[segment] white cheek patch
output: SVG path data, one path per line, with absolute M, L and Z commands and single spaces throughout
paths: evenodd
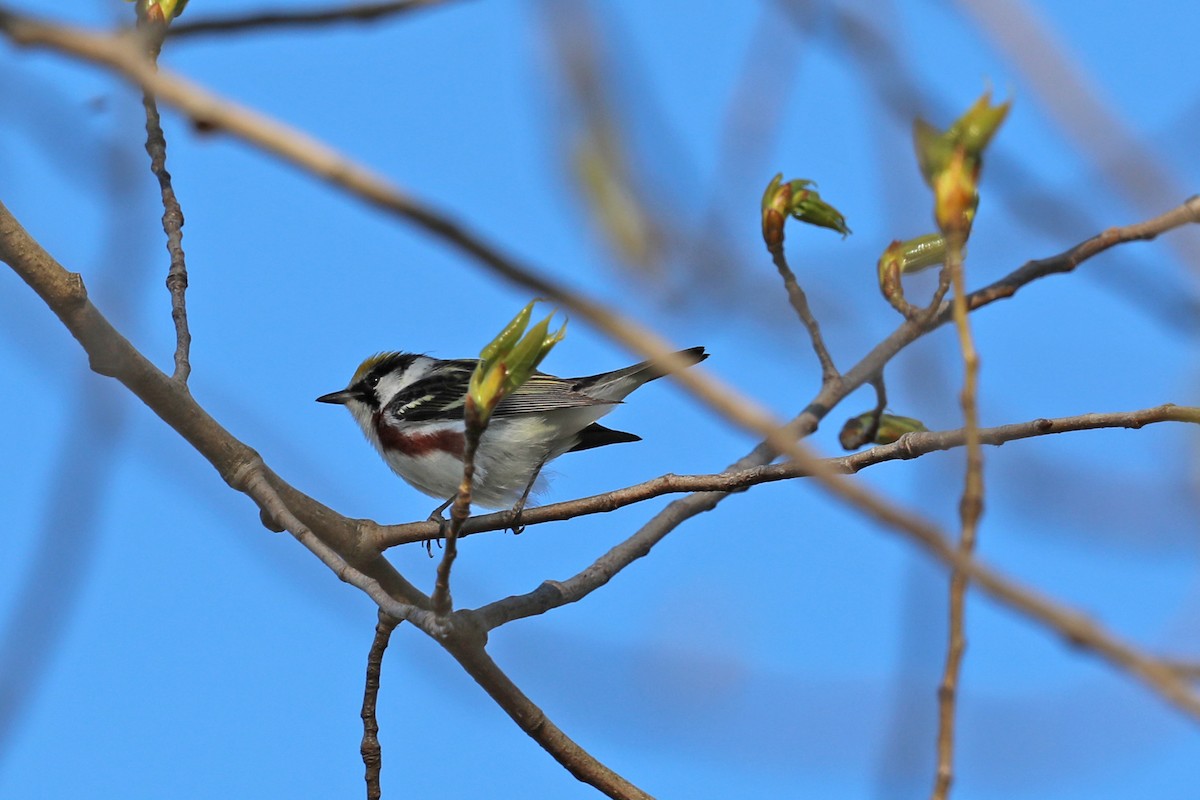
M 390 373 L 382 377 L 375 390 L 380 407 L 385 407 L 397 394 L 416 381 L 427 375 L 431 371 L 434 361 L 427 357 L 422 356 L 415 358 L 412 364 L 401 373 Z

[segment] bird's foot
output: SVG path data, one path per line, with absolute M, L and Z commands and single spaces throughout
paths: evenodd
M 525 531 L 526 527 L 522 522 L 522 517 L 528 496 L 527 492 L 511 509 L 511 521 L 507 529 L 512 531 L 514 535 L 519 535 Z
M 443 547 L 442 543 L 448 532 L 450 521 L 445 517 L 443 512 L 452 504 L 456 496 L 456 494 L 433 510 L 429 515 L 427 520 L 438 524 L 438 536 L 423 540 L 429 558 L 433 557 L 432 549 L 435 540 L 439 550 Z

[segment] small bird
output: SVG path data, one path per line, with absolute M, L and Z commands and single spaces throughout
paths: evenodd
M 442 360 L 419 354 L 387 352 L 369 357 L 358 367 L 346 389 L 318 397 L 317 402 L 345 405 L 389 466 L 411 486 L 446 503 L 433 512 L 435 517 L 451 503 L 462 481 L 465 438 L 464 410 L 469 379 L 477 363 L 476 359 Z M 543 489 L 542 466 L 564 453 L 642 439 L 633 434 L 604 427 L 596 422 L 638 387 L 667 373 L 649 360 L 620 370 L 579 378 L 560 378 L 537 371 L 494 409 L 476 452 L 472 502 L 485 508 L 522 508 L 530 491 Z M 703 347 L 694 347 L 675 354 L 690 366 L 708 358 Z

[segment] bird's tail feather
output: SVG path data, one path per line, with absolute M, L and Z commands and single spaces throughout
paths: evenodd
M 664 376 L 675 369 L 665 369 L 661 362 L 650 360 L 622 369 L 577 379 L 575 385 L 576 389 L 592 396 L 617 401 L 622 399 L 639 386 Z M 694 347 L 676 352 L 674 355 L 686 362 L 684 366 L 691 366 L 705 360 L 708 356 L 703 347 Z

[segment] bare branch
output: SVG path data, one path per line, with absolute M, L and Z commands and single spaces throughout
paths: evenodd
M 813 347 L 821 366 L 823 383 L 834 383 L 840 379 L 840 375 L 823 340 L 819 324 L 810 309 L 806 295 L 787 262 L 782 241 L 768 246 L 774 263 L 783 281 L 791 304 L 797 315 L 807 330 Z
M 166 170 L 166 143 L 156 102 L 152 94 L 143 92 L 143 104 L 145 109 L 147 138 L 145 147 L 151 159 L 151 169 L 159 182 L 163 206 L 162 225 L 167 238 L 167 245 L 170 261 L 166 284 L 171 296 L 172 317 L 176 333 L 176 346 L 174 358 L 174 379 L 186 384 L 191 370 L 189 358 L 191 338 L 188 325 L 185 299 L 188 277 L 182 241 L 183 214 L 172 185 L 170 173 Z
M 164 101 L 174 105 L 208 128 L 226 131 L 345 190 L 371 204 L 410 221 L 481 263 L 496 275 L 564 307 L 641 356 L 660 362 L 676 381 L 729 421 L 768 438 L 778 452 L 817 463 L 805 450 L 796 447 L 793 436 L 785 431 L 761 405 L 700 370 L 682 370 L 687 364 L 676 354 L 679 349 L 647 328 L 508 257 L 463 226 L 402 192 L 388 181 L 313 138 L 264 115 L 222 99 L 189 82 L 155 67 L 128 38 L 92 34 L 73 28 L 42 22 L 0 9 L 0 29 L 19 44 L 48 46 L 112 69 Z
M 1190 661 L 1164 660 L 1163 663 L 1170 669 L 1187 679 L 1195 681 L 1200 681 L 1200 661 Z
M 360 747 L 360 751 L 365 765 L 365 776 L 368 800 L 380 800 L 381 796 L 380 775 L 382 763 L 382 755 L 378 735 L 379 728 L 376 716 L 376 711 L 383 657 L 393 631 L 399 621 L 381 612 L 378 620 L 372 645 L 368 654 L 363 702 L 361 712 L 364 731 Z
M 960 502 L 960 525 L 959 552 L 970 558 L 975 552 L 978 526 L 984 503 L 983 460 L 982 443 L 979 435 L 978 392 L 979 359 L 970 327 L 963 259 L 966 234 L 962 229 L 947 231 L 946 263 L 943 272 L 948 273 L 954 290 L 951 305 L 962 358 L 964 374 L 960 400 L 964 418 L 964 429 L 967 453 L 965 483 Z M 948 797 L 953 778 L 954 733 L 955 729 L 959 675 L 966 646 L 965 629 L 965 605 L 967 578 L 960 570 L 954 570 L 950 578 L 947 650 L 943 674 L 938 689 L 939 717 L 937 739 L 937 765 L 932 800 L 944 800 Z
M 1013 296 L 1018 289 L 1035 280 L 1054 274 L 1069 273 L 1086 260 L 1117 245 L 1133 241 L 1152 240 L 1162 233 L 1187 224 L 1200 223 L 1200 195 L 1193 195 L 1176 208 L 1146 221 L 1125 226 L 1109 228 L 1063 253 L 1041 260 L 1032 260 L 1002 279 L 971 293 L 967 299 L 971 311 L 990 303 Z M 948 304 L 943 304 L 937 318 L 941 322 L 947 321 L 950 311 Z

